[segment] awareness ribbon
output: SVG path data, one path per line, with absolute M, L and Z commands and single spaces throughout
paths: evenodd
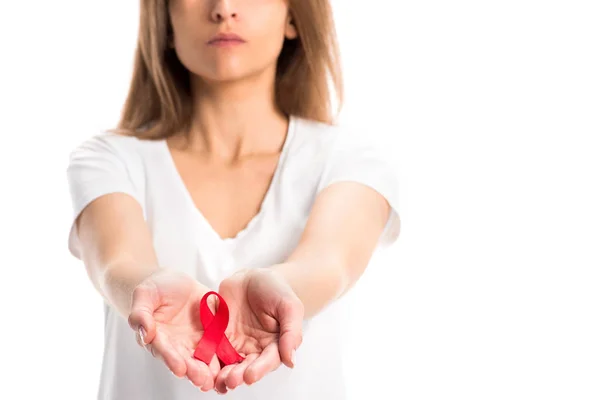
M 224 299 L 216 292 L 211 291 L 205 294 L 201 300 L 200 305 L 200 318 L 204 329 L 204 333 L 195 350 L 193 356 L 208 365 L 216 352 L 216 354 L 223 364 L 228 365 L 238 363 L 245 360 L 233 347 L 225 335 L 225 331 L 229 322 L 229 309 Z M 219 305 L 215 315 L 213 315 L 207 303 L 208 296 L 215 294 L 219 299 Z

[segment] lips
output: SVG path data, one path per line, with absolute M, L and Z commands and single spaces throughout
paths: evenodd
M 245 43 L 245 41 L 239 36 L 235 34 L 231 33 L 220 33 L 211 38 L 208 42 L 209 45 L 217 45 L 238 44 Z

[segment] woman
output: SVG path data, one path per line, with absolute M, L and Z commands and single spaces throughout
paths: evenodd
M 341 81 L 330 5 L 324 0 L 170 0 L 145 0 L 141 2 L 141 21 L 132 84 L 118 129 L 91 137 L 72 152 L 67 173 L 75 211 L 68 249 L 84 263 L 94 286 L 106 301 L 105 348 L 99 398 L 112 400 L 209 398 L 228 392 L 231 399 L 344 399 L 343 380 L 339 348 L 343 332 L 337 331 L 335 302 L 361 275 L 378 244 L 386 245 L 398 238 L 399 226 L 395 175 L 363 139 L 368 133 L 353 134 L 333 123 L 328 77 L 341 98 Z M 198 310 L 201 298 L 211 290 L 218 291 L 231 311 L 225 336 L 244 359 L 239 363 L 225 365 L 215 356 L 207 365 L 192 355 L 204 333 Z M 208 301 L 213 312 L 220 308 L 212 295 Z

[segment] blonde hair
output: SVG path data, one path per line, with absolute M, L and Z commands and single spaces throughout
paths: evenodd
M 151 139 L 162 139 L 189 128 L 192 115 L 192 103 L 189 72 L 178 59 L 174 49 L 169 46 L 169 37 L 172 32 L 169 19 L 167 0 L 140 0 L 140 23 L 132 79 L 118 126 L 112 132 Z M 332 11 L 329 0 L 289 0 L 289 9 L 299 37 L 293 40 L 286 39 L 277 62 L 276 87 L 276 99 L 278 107 L 287 115 L 292 115 L 332 124 L 343 103 L 343 85 L 340 58 Z M 334 113 L 332 90 L 336 92 L 337 108 Z

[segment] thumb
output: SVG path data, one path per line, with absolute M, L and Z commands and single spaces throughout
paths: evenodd
M 140 333 L 141 339 L 144 345 L 150 344 L 154 339 L 156 335 L 156 324 L 153 316 L 154 312 L 160 305 L 160 300 L 156 286 L 149 282 L 145 282 L 137 286 L 134 290 L 132 296 L 132 305 L 130 314 L 128 318 L 128 324 L 133 330 Z
M 279 351 L 282 362 L 288 367 L 293 368 L 295 363 L 295 352 L 302 342 L 302 325 L 304 314 L 304 307 L 302 303 L 299 299 L 287 298 L 283 298 L 280 302 L 276 310 L 276 319 L 278 320 L 280 328 Z

